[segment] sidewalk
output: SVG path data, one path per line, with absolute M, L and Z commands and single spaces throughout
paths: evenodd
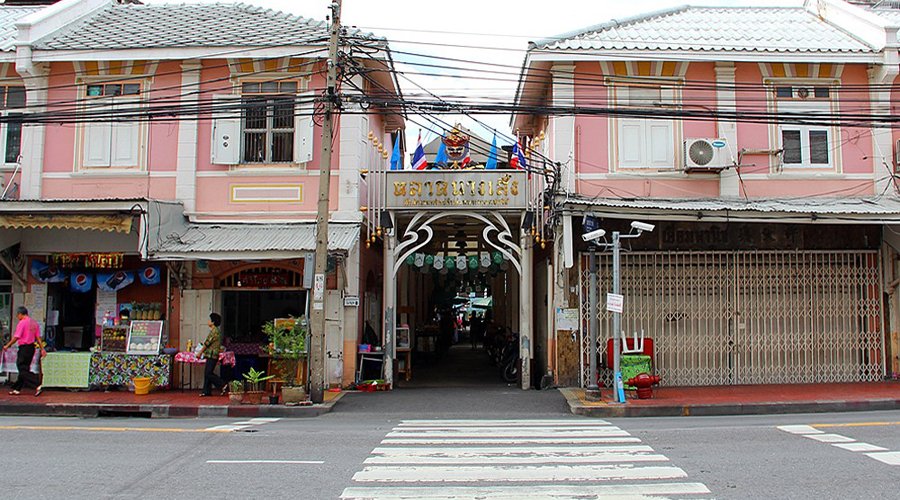
M 734 415 L 808 413 L 885 410 L 900 409 L 900 381 L 884 381 L 886 382 L 819 384 L 724 386 L 708 387 L 671 387 L 653 388 L 653 399 L 632 399 L 630 392 L 626 404 L 613 403 L 611 390 L 606 388 L 601 391 L 602 400 L 594 403 L 584 399 L 584 389 L 566 388 L 560 389 L 574 414 L 595 417 L 637 417 Z
M 9 386 L 3 386 L 0 395 L 0 415 L 74 416 L 88 418 L 103 416 L 133 416 L 157 418 L 202 417 L 244 418 L 263 417 L 296 418 L 317 416 L 330 412 L 335 403 L 343 396 L 343 392 L 338 393 L 326 392 L 324 404 L 303 406 L 268 405 L 244 405 L 231 403 L 227 396 L 199 397 L 199 391 L 162 391 L 139 397 L 128 391 L 103 392 L 99 391 L 84 391 L 76 392 L 65 390 L 45 389 L 40 397 L 33 396 L 33 391 L 28 390 L 17 396 L 8 395 Z

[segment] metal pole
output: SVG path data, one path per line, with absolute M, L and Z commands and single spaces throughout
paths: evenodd
M 617 312 L 613 312 L 613 363 L 614 385 L 613 391 L 617 402 L 624 403 L 624 399 L 620 397 L 619 385 L 620 377 L 620 362 L 621 350 L 620 343 L 621 321 L 621 313 Z M 620 277 L 620 231 L 613 231 L 612 236 L 613 266 L 613 294 L 621 294 Z
M 328 237 L 329 200 L 335 103 L 338 99 L 336 92 L 341 0 L 334 0 L 331 5 L 332 13 L 332 21 L 330 35 L 322 136 L 322 151 L 319 170 L 319 191 L 317 211 L 317 236 L 315 256 L 313 293 L 313 305 L 311 314 L 310 369 L 310 398 L 313 403 L 322 403 L 324 399 L 324 353 L 326 326 L 324 306 L 325 298 Z
M 600 400 L 600 391 L 598 387 L 597 347 L 599 326 L 598 309 L 598 269 L 596 255 L 596 248 L 594 244 L 590 245 L 589 268 L 590 273 L 589 282 L 589 312 L 590 316 L 589 327 L 589 377 L 590 377 L 586 391 L 586 398 L 593 400 Z

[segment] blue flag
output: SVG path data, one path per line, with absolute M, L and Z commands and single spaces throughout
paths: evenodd
M 440 145 L 434 161 L 434 166 L 446 166 L 448 162 L 448 157 L 445 144 L 443 135 L 442 134 Z
M 485 168 L 486 169 L 497 169 L 497 151 L 496 132 L 493 138 L 491 147 Z
M 400 152 L 400 131 L 398 131 L 396 140 L 395 140 L 391 157 L 390 162 L 390 170 L 402 170 L 402 160 Z

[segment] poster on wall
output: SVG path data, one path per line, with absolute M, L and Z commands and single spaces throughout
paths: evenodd
M 65 281 L 67 277 L 67 273 L 55 265 L 49 265 L 43 262 L 36 260 L 32 260 L 30 270 L 33 277 L 38 281 L 42 283 L 59 283 Z
M 72 273 L 70 281 L 70 288 L 73 292 L 84 293 L 88 292 L 91 290 L 93 283 L 93 274 L 78 271 Z
M 103 319 L 108 312 L 110 316 L 114 316 L 117 312 L 117 292 L 113 291 L 106 291 L 98 288 L 96 301 L 95 320 L 95 325 L 102 325 Z
M 145 266 L 138 271 L 138 275 L 140 279 L 140 282 L 144 285 L 158 285 L 161 281 L 161 276 L 159 268 L 156 266 Z
M 98 288 L 105 291 L 116 291 L 124 288 L 134 282 L 134 273 L 130 271 L 118 271 L 111 273 L 99 273 L 96 275 Z
M 146 355 L 155 355 L 159 354 L 161 345 L 161 339 L 163 328 L 163 321 L 150 321 L 137 320 L 131 321 L 130 326 L 126 350 L 127 354 Z

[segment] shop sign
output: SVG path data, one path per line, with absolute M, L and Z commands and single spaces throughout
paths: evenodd
M 121 268 L 124 264 L 124 253 L 59 253 L 49 254 L 48 263 L 62 268 L 69 269 L 79 268 L 80 269 L 116 269 Z
M 238 286 L 256 288 L 271 288 L 286 287 L 290 286 L 290 280 L 289 273 L 285 272 L 243 272 L 239 274 L 238 282 Z
M 359 296 L 345 296 L 344 299 L 344 306 L 347 307 L 359 307 L 360 303 L 360 301 Z
M 521 171 L 469 171 L 435 170 L 433 171 L 386 171 L 386 207 L 390 209 L 451 209 L 455 208 L 484 209 L 523 209 L 527 206 L 525 189 L 526 173 Z

